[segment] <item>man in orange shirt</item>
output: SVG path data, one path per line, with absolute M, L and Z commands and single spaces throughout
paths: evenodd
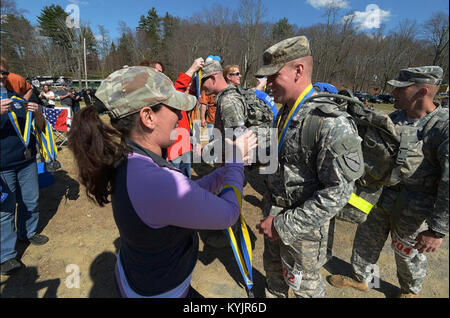
M 17 74 L 8 71 L 8 65 L 6 60 L 2 55 L 1 60 L 1 66 L 4 72 L 7 77 L 6 81 L 5 86 L 8 90 L 13 91 L 19 94 L 20 96 L 28 101 L 32 94 L 32 86 L 21 76 Z
M 201 122 L 202 127 L 207 127 L 208 129 L 208 133 L 209 139 L 211 142 L 214 138 L 213 133 L 214 124 L 215 120 L 215 115 L 217 107 L 214 99 L 216 95 L 215 94 L 207 95 L 206 95 L 205 91 L 203 91 L 200 100 L 201 106 L 200 110 Z

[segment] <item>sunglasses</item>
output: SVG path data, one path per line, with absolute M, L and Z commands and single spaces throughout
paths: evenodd
M 1 71 L 1 75 L 4 76 L 8 76 L 10 73 L 11 72 L 5 71 Z
M 233 72 L 235 73 L 231 73 L 228 75 L 233 76 L 239 76 L 242 74 L 239 72 Z
M 203 85 L 207 80 L 213 76 L 214 75 L 209 75 L 209 76 L 202 78 L 201 79 L 201 85 Z

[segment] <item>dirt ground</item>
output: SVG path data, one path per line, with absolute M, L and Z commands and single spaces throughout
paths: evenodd
M 84 188 L 76 181 L 76 172 L 71 152 L 65 146 L 59 153 L 62 169 L 54 173 L 55 183 L 40 191 L 40 219 L 38 231 L 51 239 L 45 246 L 35 246 L 18 243 L 19 258 L 26 266 L 11 276 L 1 276 L 0 286 L 1 298 L 59 298 L 118 297 L 114 279 L 114 269 L 117 251 L 120 246 L 120 239 L 112 214 L 110 205 L 100 208 L 88 201 Z M 210 298 L 247 298 L 239 271 L 230 248 L 215 250 L 205 247 L 200 239 L 199 259 L 193 274 L 192 285 L 202 296 Z M 264 297 L 263 239 L 256 229 L 256 225 L 262 217 L 260 208 L 263 190 L 263 185 L 257 173 L 250 173 L 244 192 L 243 213 L 249 228 L 254 246 L 253 255 L 253 263 L 254 293 L 256 297 Z M 379 288 L 363 293 L 357 291 L 336 289 L 327 283 L 327 297 L 340 298 L 379 298 L 394 297 L 398 291 L 393 251 L 387 243 L 383 250 L 379 262 L 381 282 Z M 428 274 L 424 284 L 422 297 L 439 298 L 449 298 L 449 246 L 447 237 L 438 252 L 428 254 Z M 334 242 L 333 259 L 325 265 L 322 271 L 323 277 L 336 273 L 348 273 L 353 239 L 356 228 L 354 224 L 337 221 Z M 207 168 L 202 166 L 201 171 L 194 169 L 194 173 L 203 174 Z

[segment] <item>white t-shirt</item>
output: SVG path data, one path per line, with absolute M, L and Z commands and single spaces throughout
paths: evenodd
M 48 102 L 49 105 L 53 105 L 54 107 L 55 103 L 54 99 L 50 99 L 48 98 L 51 97 L 55 98 L 55 94 L 51 91 L 46 92 L 48 93 L 44 92 L 43 93 L 43 94 L 46 98 Z

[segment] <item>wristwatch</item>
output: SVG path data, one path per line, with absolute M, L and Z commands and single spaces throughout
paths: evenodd
M 433 233 L 432 234 L 435 236 L 433 237 L 440 239 L 445 237 L 445 234 L 440 233 L 433 230 L 434 229 L 429 228 L 429 231 Z

